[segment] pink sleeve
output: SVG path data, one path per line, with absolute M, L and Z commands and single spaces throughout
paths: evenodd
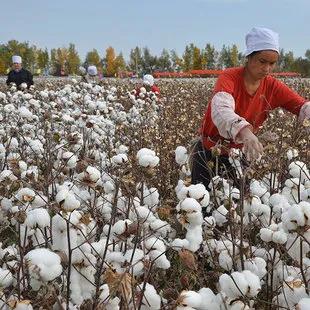
M 232 95 L 226 92 L 217 92 L 213 97 L 211 101 L 211 117 L 213 122 L 217 128 L 221 136 L 226 139 L 231 139 L 237 143 L 243 142 L 237 140 L 238 133 L 245 127 L 249 126 L 252 128 L 251 124 L 247 122 L 244 118 L 235 113 L 235 101 Z
M 302 122 L 306 119 L 309 119 L 310 121 L 310 101 L 309 101 L 304 104 L 303 105 L 300 110 L 299 116 L 298 118 L 300 122 Z

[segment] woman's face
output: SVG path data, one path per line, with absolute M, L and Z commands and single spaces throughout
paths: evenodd
M 249 56 L 248 59 L 246 67 L 249 72 L 255 79 L 259 80 L 265 77 L 270 74 L 273 70 L 278 60 L 279 55 L 276 51 L 268 50 L 263 50 L 265 51 L 261 51 Z

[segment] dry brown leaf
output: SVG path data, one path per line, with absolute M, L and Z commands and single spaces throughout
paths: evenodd
M 197 270 L 198 266 L 197 267 L 197 262 L 196 258 L 192 252 L 188 250 L 184 249 L 183 248 L 180 252 L 179 250 L 179 256 L 181 261 L 184 266 L 191 270 Z

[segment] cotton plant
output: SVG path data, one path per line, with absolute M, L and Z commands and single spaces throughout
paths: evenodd
M 178 212 L 177 217 L 182 226 L 186 228 L 187 232 L 185 238 L 189 242 L 185 248 L 191 251 L 196 252 L 199 248 L 203 240 L 202 235 L 202 227 L 203 219 L 201 210 L 201 206 L 195 199 L 191 198 L 185 198 L 184 200 L 180 201 L 176 208 Z M 178 239 L 175 239 L 170 246 L 174 247 L 177 245 Z
M 152 168 L 157 166 L 159 162 L 159 158 L 154 151 L 151 150 L 146 148 L 143 148 L 138 151 L 136 156 L 138 161 L 139 165 L 143 167 L 148 167 Z
M 53 280 L 58 277 L 62 274 L 62 268 L 60 258 L 57 254 L 47 249 L 43 248 L 39 248 L 30 251 L 25 256 L 29 270 L 31 282 L 30 283 L 32 289 L 37 290 L 43 285 L 48 282 Z
M 294 279 L 293 277 L 289 277 L 284 281 L 282 289 L 280 291 L 279 295 L 275 296 L 273 300 L 275 302 L 281 307 L 286 307 L 290 309 L 294 309 L 292 308 L 297 305 L 302 299 L 309 298 L 309 296 L 306 292 L 305 286 L 301 279 Z

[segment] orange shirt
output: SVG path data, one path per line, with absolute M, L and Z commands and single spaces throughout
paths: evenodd
M 281 107 L 297 115 L 299 114 L 300 109 L 306 100 L 300 96 L 283 83 L 271 76 L 268 76 L 262 79 L 258 89 L 254 95 L 249 95 L 245 87 L 243 77 L 244 67 L 226 69 L 219 77 L 215 86 L 213 95 L 219 92 L 225 92 L 231 95 L 235 101 L 235 113 L 242 117 L 252 125 L 255 133 L 266 119 L 269 111 L 279 107 Z M 210 102 L 205 113 L 202 126 L 200 130 L 203 137 L 204 146 L 209 149 L 211 147 L 216 144 L 209 141 L 218 141 L 221 137 L 216 126 L 214 124 L 211 117 L 211 105 Z M 228 147 L 241 147 L 242 145 L 238 145 L 231 141 Z

